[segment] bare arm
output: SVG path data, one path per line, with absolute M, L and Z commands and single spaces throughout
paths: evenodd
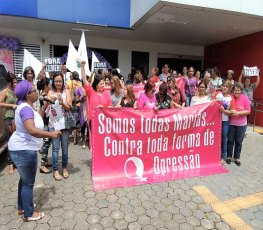
M 61 99 L 60 103 L 65 110 L 70 110 L 72 106 L 72 99 L 71 95 L 70 90 L 66 90 L 66 103 L 64 103 L 62 99 Z
M 243 69 L 238 79 L 238 82 L 242 83 L 243 71 Z
M 255 84 L 255 88 L 259 85 L 260 81 L 260 77 L 258 73 L 257 78 Z
M 61 136 L 61 132 L 59 130 L 50 132 L 39 129 L 35 127 L 35 124 L 33 119 L 28 119 L 24 121 L 24 125 L 26 129 L 29 133 L 31 135 L 38 138 L 45 138 L 43 137 L 55 138 L 59 137 L 60 134 Z
M 81 61 L 81 74 L 83 82 L 85 86 L 88 85 L 89 85 L 89 83 L 86 76 L 85 70 L 85 66 L 86 62 L 85 61 Z
M 37 80 L 39 80 L 43 79 L 45 75 L 45 71 L 46 63 L 43 63 L 42 66 L 42 68 L 39 74 L 39 79 Z
M 4 101 L 6 97 L 7 93 L 7 89 L 5 89 L 1 92 L 0 97 L 0 107 L 3 108 L 11 108 L 16 109 L 16 104 L 10 104 L 4 103 Z

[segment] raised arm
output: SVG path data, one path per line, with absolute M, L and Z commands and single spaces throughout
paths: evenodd
M 89 83 L 86 76 L 85 70 L 85 66 L 86 62 L 85 61 L 81 61 L 81 74 L 83 82 L 85 86 L 88 85 L 89 85 Z
M 260 77 L 258 73 L 257 78 L 255 84 L 255 88 L 259 85 L 260 81 Z
M 238 79 L 238 82 L 241 83 L 242 83 L 243 71 L 243 69 Z

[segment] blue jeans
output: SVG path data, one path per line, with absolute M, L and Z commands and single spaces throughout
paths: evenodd
M 230 125 L 228 134 L 227 149 L 227 156 L 228 158 L 232 158 L 233 154 L 233 147 L 234 149 L 234 158 L 239 160 L 241 152 L 242 148 L 242 144 L 245 132 L 246 132 L 247 125 L 243 126 L 238 126 Z
M 34 207 L 33 206 L 33 188 L 34 186 L 37 167 L 37 151 L 29 150 L 22 150 L 20 151 L 10 151 L 10 156 L 11 154 L 12 159 L 16 166 L 20 176 L 20 179 L 18 185 L 18 210 L 24 210 L 24 217 L 30 217 L 32 216 Z
M 53 169 L 54 171 L 58 170 L 58 156 L 60 145 L 61 142 L 62 154 L 62 167 L 63 169 L 67 168 L 68 160 L 68 152 L 69 138 L 70 130 L 68 129 L 64 129 L 66 130 L 61 130 L 61 136 L 57 138 L 52 138 L 52 153 Z M 54 131 L 54 129 L 50 127 L 50 131 Z
M 185 104 L 186 102 L 185 106 L 188 107 L 190 106 L 192 97 L 191 95 L 186 95 L 186 100 Z
M 45 166 L 47 162 L 47 160 L 49 148 L 51 144 L 51 138 L 43 138 L 44 142 L 41 150 L 41 156 L 42 154 L 41 161 L 41 166 Z M 48 127 L 45 126 L 44 129 L 46 131 L 50 130 L 48 128 Z
M 227 140 L 229 128 L 230 124 L 229 126 L 229 121 L 222 121 L 222 134 L 221 149 L 221 159 L 226 160 L 227 154 Z

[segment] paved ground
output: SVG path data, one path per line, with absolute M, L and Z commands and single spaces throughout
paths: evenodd
M 242 166 L 238 167 L 234 164 L 226 165 L 230 172 L 226 174 L 215 175 L 156 184 L 114 189 L 96 193 L 92 190 L 91 167 L 91 156 L 87 149 L 82 150 L 80 145 L 70 145 L 69 173 L 70 177 L 59 182 L 54 181 L 52 174 L 44 175 L 38 172 L 34 192 L 34 201 L 37 205 L 37 209 L 45 212 L 45 216 L 41 221 L 24 223 L 16 211 L 17 185 L 19 177 L 17 171 L 12 176 L 8 175 L 8 169 L 4 161 L 5 156 L 1 156 L 0 171 L 0 229 L 104 229 L 205 229 L 263 229 L 263 136 L 252 132 L 252 128 L 248 128 L 247 137 L 244 141 L 243 150 L 241 158 Z M 235 200 L 238 196 L 242 200 Z M 249 200 L 247 195 L 251 195 Z

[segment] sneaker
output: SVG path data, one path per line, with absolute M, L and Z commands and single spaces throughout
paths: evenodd
M 242 165 L 241 164 L 241 162 L 239 160 L 235 160 L 235 164 L 238 166 Z

